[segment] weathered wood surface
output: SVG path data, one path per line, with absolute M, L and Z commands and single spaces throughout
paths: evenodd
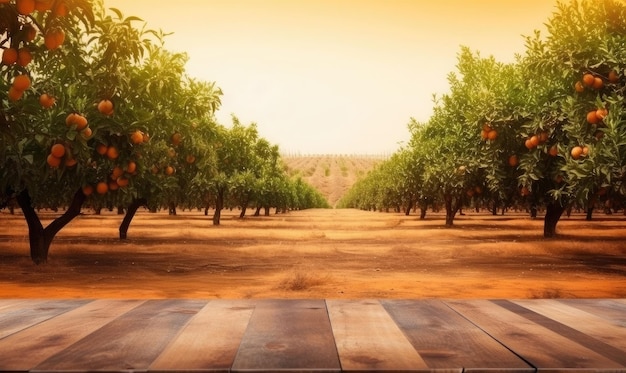
M 572 300 L 207 300 L 44 300 L 1 299 L 0 304 L 0 371 L 61 371 L 236 372 L 320 372 L 457 372 L 474 371 L 519 373 L 542 372 L 626 372 L 626 301 L 622 299 Z

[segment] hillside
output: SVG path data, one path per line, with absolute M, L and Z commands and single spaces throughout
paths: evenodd
M 339 200 L 350 188 L 358 178 L 364 175 L 382 161 L 386 158 L 381 155 L 372 156 L 368 155 L 321 155 L 297 156 L 283 155 L 283 159 L 286 165 L 288 174 L 291 176 L 300 175 L 303 179 L 322 193 L 333 208 Z

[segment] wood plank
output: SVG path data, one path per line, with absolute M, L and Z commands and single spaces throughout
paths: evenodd
M 327 306 L 343 371 L 381 371 L 389 370 L 401 371 L 429 371 L 428 366 L 406 338 L 398 326 L 377 300 L 327 300 Z
M 486 300 L 452 300 L 446 302 L 461 314 L 539 370 L 556 372 L 574 369 L 583 369 L 597 371 L 615 371 L 615 369 L 622 368 L 621 364 L 611 360 L 559 334 L 533 322 L 524 317 L 491 302 Z
M 590 313 L 554 300 L 521 300 L 513 302 L 535 313 L 525 317 L 571 339 L 575 340 L 586 347 L 619 363 L 626 367 L 626 326 L 617 325 Z
M 440 300 L 386 300 L 380 302 L 395 321 L 422 358 L 430 368 L 443 369 L 454 369 L 460 372 L 481 370 L 515 372 L 535 372 L 532 367 L 448 306 Z
M 559 302 L 587 311 L 597 316 L 602 317 L 618 325 L 626 327 L 626 301 L 619 299 L 560 299 Z
M 150 300 L 119 317 L 98 330 L 92 333 L 61 352 L 44 361 L 32 370 L 39 371 L 111 371 L 146 370 L 150 365 L 177 334 L 190 318 L 194 315 L 205 305 L 207 301 L 189 300 Z
M 339 371 L 340 367 L 326 308 L 323 300 L 264 300 L 258 302 L 253 313 L 232 367 L 232 371 Z
M 190 320 L 181 332 L 170 344 L 150 367 L 149 371 L 194 371 L 229 372 L 255 306 L 255 302 L 251 300 L 212 300 Z
M 97 300 L 50 319 L 0 340 L 0 371 L 28 371 L 50 356 L 57 353 L 106 324 L 115 318 L 142 303 L 144 301 L 116 300 Z
M 0 313 L 0 339 L 8 336 L 37 324 L 90 302 L 90 300 L 27 300 L 5 308 Z

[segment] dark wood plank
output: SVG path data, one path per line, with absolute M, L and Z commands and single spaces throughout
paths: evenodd
M 0 371 L 28 371 L 49 357 L 61 351 L 77 341 L 103 326 L 112 320 L 142 303 L 144 301 L 118 300 L 97 300 L 57 316 L 0 340 Z
M 255 301 L 249 300 L 212 300 L 190 320 L 181 332 L 170 344 L 150 367 L 149 371 L 179 371 L 212 372 L 229 372 L 255 306 Z
M 205 305 L 207 301 L 189 300 L 150 300 L 119 317 L 98 330 L 92 333 L 61 352 L 54 355 L 37 366 L 33 370 L 42 371 L 97 371 L 146 370 L 182 328 L 190 318 L 194 315 Z
M 32 326 L 73 309 L 81 306 L 89 302 L 89 300 L 27 300 L 25 301 L 16 303 L 12 306 L 5 307 L 0 313 L 0 338 L 4 338 L 17 332 Z
M 581 345 L 518 314 L 487 300 L 451 300 L 446 302 L 465 317 L 539 370 L 559 372 L 574 369 L 583 369 L 593 371 L 614 371 L 623 367 L 619 364 Z
M 386 300 L 380 302 L 395 321 L 430 369 L 455 369 L 459 371 L 471 371 L 482 370 L 516 372 L 535 372 L 532 367 L 466 319 L 453 310 L 440 300 Z
M 343 371 L 426 371 L 430 370 L 427 365 L 380 303 L 376 300 L 327 300 L 327 306 Z
M 320 300 L 262 300 L 257 303 L 232 367 L 232 371 L 278 371 L 339 371 L 340 367 L 330 323 L 324 301 Z
M 514 303 L 534 313 L 525 317 L 575 341 L 580 344 L 626 367 L 626 326 L 617 325 L 590 313 L 554 300 L 519 300 Z

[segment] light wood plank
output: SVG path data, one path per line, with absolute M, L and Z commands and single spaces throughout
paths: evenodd
M 421 371 L 429 371 L 428 366 L 407 339 L 391 317 L 377 300 L 327 300 L 327 306 L 343 371 L 383 371 L 388 370 Z
M 170 344 L 150 367 L 149 371 L 173 371 L 177 370 L 194 371 L 228 372 L 232 365 L 255 306 L 255 302 L 251 300 L 212 300 L 190 320 L 181 332 Z
M 560 299 L 559 302 L 581 309 L 608 320 L 620 326 L 626 327 L 626 301 L 619 299 Z
M 611 371 L 622 367 L 621 365 L 565 337 L 531 321 L 524 317 L 486 300 L 452 300 L 446 302 L 461 314 L 539 370 L 557 371 L 575 369 L 583 369 L 600 371 L 605 370 Z
M 143 302 L 134 300 L 97 300 L 65 313 L 0 340 L 0 371 L 28 371 L 50 356 L 61 351 L 77 341 L 103 326 L 115 318 L 130 310 Z
M 520 300 L 513 302 L 554 321 L 542 323 L 538 318 L 532 320 L 554 331 L 575 340 L 579 343 L 621 364 L 626 367 L 626 328 L 612 323 L 605 319 L 594 315 L 590 313 L 554 300 Z
M 28 328 L 39 323 L 83 305 L 89 302 L 89 300 L 28 300 L 26 301 L 17 303 L 13 306 L 7 307 L 0 312 L 0 338 L 4 338 L 15 333 Z
M 232 367 L 232 372 L 247 371 L 332 371 L 338 372 L 340 368 L 330 323 L 324 300 L 264 300 L 258 302 L 253 313 Z
M 488 370 L 492 371 L 523 372 L 534 372 L 534 369 L 521 359 L 453 310 L 440 300 L 385 300 L 381 302 L 387 311 L 395 321 L 422 358 L 430 368 L 464 371 Z
M 194 315 L 205 305 L 207 301 L 189 300 L 150 300 L 128 312 L 38 365 L 34 370 L 41 371 L 115 371 L 146 370 L 150 365 L 177 334 L 190 318 Z

